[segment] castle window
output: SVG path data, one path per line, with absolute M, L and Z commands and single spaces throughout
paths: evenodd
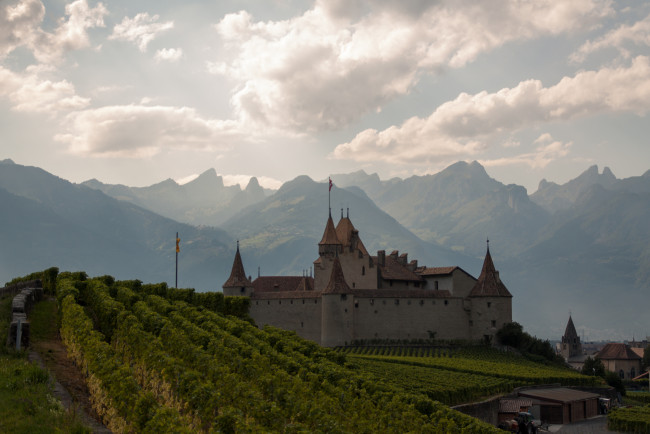
M 374 305 L 374 299 L 370 299 L 370 305 Z
M 491 306 L 491 302 L 487 302 L 487 307 L 490 308 Z
M 470 320 L 469 322 L 469 326 L 473 326 L 473 320 Z
M 290 304 L 293 304 L 293 300 L 292 301 L 291 299 Z
M 315 302 L 316 305 L 318 302 L 318 300 L 317 299 L 314 300 Z
M 345 308 L 344 311 L 346 314 L 348 312 L 347 308 Z
M 351 287 L 355 288 L 356 286 L 355 282 L 352 283 L 353 286 Z
M 619 371 L 619 375 L 621 379 L 624 379 L 624 371 L 622 369 Z
M 362 266 L 362 274 L 361 272 L 362 276 L 365 275 L 365 266 Z
M 399 305 L 399 299 L 395 299 L 395 305 Z
M 634 367 L 632 367 L 631 370 L 630 374 L 630 378 L 632 378 L 636 377 L 636 372 Z
M 258 301 L 256 301 L 256 305 L 258 305 Z
M 347 299 L 347 295 L 345 294 L 341 294 L 340 296 L 340 300 L 343 301 Z
M 374 310 L 374 313 L 376 314 L 379 312 L 376 310 Z
M 357 302 L 356 300 L 354 305 L 356 309 L 357 307 L 358 309 L 359 305 L 358 300 Z
M 305 300 L 303 298 L 302 303 L 303 304 L 305 304 Z
M 439 283 L 436 279 L 436 281 L 434 281 L 434 290 L 438 290 L 439 288 Z
M 382 303 L 385 305 L 386 304 L 386 300 L 382 300 Z
M 270 301 L 267 301 L 267 304 L 270 305 Z
M 492 327 L 496 327 L 496 320 L 492 320 L 491 323 L 491 325 Z
M 424 304 L 424 300 L 420 300 L 419 304 L 421 305 L 419 306 L 423 306 Z
M 449 301 L 447 300 L 445 300 L 444 303 L 446 305 L 448 305 Z
M 393 285 L 393 281 L 391 280 L 389 280 L 389 286 L 392 287 Z
M 414 282 L 414 286 L 417 287 L 421 286 L 420 285 L 420 282 Z
M 407 303 L 409 305 L 411 305 L 411 300 L 408 300 Z
M 241 293 L 244 293 L 245 292 L 245 288 L 243 286 L 240 290 Z
M 281 300 L 279 300 L 279 304 L 281 304 Z
M 304 327 L 304 324 L 302 320 L 301 323 L 301 327 Z

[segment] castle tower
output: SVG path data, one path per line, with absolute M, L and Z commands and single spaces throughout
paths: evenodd
M 354 316 L 353 296 L 349 287 L 345 280 L 339 257 L 335 257 L 333 263 L 329 281 L 321 296 L 322 304 L 321 329 L 321 346 L 333 347 L 351 343 L 354 337 Z
M 249 278 L 246 277 L 239 249 L 239 240 L 237 243 L 237 249 L 229 279 L 222 285 L 224 295 L 229 296 L 250 296 L 253 291 L 253 286 Z
M 491 342 L 498 329 L 508 323 L 512 322 L 512 295 L 501 280 L 498 272 L 495 267 L 490 253 L 488 240 L 487 250 L 481 272 L 477 281 L 469 294 L 471 305 L 470 332 L 473 339 L 481 339 L 487 342 Z
M 342 245 L 337 236 L 336 230 L 330 212 L 322 238 L 319 244 L 319 258 L 314 263 L 314 289 L 318 291 L 322 291 L 328 283 L 329 276 L 331 272 L 333 261 L 335 257 L 342 253 Z
M 570 314 L 563 338 L 562 336 L 561 348 L 560 352 L 564 359 L 568 361 L 571 358 L 582 355 L 582 347 L 581 342 L 574 325 Z

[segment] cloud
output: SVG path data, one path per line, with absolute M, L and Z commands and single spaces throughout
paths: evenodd
M 165 49 L 157 50 L 155 57 L 155 59 L 159 61 L 163 61 L 176 62 L 181 58 L 183 53 L 181 48 L 171 48 Z
M 642 20 L 638 21 L 632 25 L 623 25 L 609 32 L 593 41 L 587 41 L 574 53 L 570 57 L 571 60 L 578 63 L 584 61 L 588 55 L 594 52 L 608 48 L 617 48 L 624 58 L 628 58 L 631 56 L 630 52 L 626 47 L 627 42 L 632 44 L 650 46 L 650 15 Z
M 226 61 L 208 63 L 208 71 L 226 75 L 239 84 L 231 100 L 239 116 L 261 125 L 271 125 L 291 131 L 310 132 L 335 129 L 348 124 L 366 113 L 376 110 L 394 98 L 411 92 L 422 74 L 435 73 L 445 68 L 461 68 L 479 55 L 514 40 L 522 40 L 590 28 L 612 12 L 608 1 L 590 0 L 556 2 L 540 1 L 523 2 L 505 1 L 496 5 L 492 2 L 450 1 L 434 2 L 408 1 L 398 3 L 383 1 L 318 2 L 301 16 L 281 21 L 259 22 L 246 11 L 227 15 L 215 26 L 227 49 Z
M 41 0 L 22 0 L 0 9 L 0 59 L 20 46 L 24 46 L 31 50 L 38 61 L 44 63 L 50 63 L 59 61 L 64 53 L 88 47 L 90 45 L 87 30 L 91 28 L 104 26 L 103 18 L 108 12 L 102 3 L 98 3 L 93 9 L 89 7 L 86 0 L 78 0 L 66 5 L 65 12 L 67 19 L 61 18 L 55 30 L 51 33 L 40 29 L 45 13 L 45 8 Z
M 74 86 L 66 80 L 56 81 L 49 80 L 41 77 L 42 74 L 49 72 L 49 68 L 32 66 L 20 75 L 0 66 L 0 97 L 7 97 L 12 104 L 12 110 L 23 112 L 35 112 L 55 114 L 58 112 L 83 109 L 89 104 L 90 100 L 77 95 Z
M 180 107 L 128 105 L 124 106 L 111 106 L 75 112 L 68 115 L 65 126 L 67 131 L 56 136 L 55 140 L 68 144 L 70 153 L 82 155 L 104 157 L 124 157 L 129 158 L 150 157 L 165 149 L 221 150 L 229 147 L 232 141 L 240 137 L 238 124 L 233 121 L 213 120 L 201 118 L 192 108 Z
M 123 40 L 135 43 L 141 52 L 145 52 L 149 43 L 158 36 L 159 33 L 174 28 L 173 21 L 162 23 L 157 23 L 160 15 L 149 16 L 149 13 L 139 13 L 133 18 L 125 17 L 120 24 L 115 25 L 112 33 L 108 38 L 112 40 Z
M 481 164 L 487 167 L 519 165 L 526 165 L 534 169 L 539 169 L 544 168 L 551 162 L 564 157 L 568 155 L 573 142 L 564 143 L 554 140 L 549 133 L 545 133 L 533 142 L 538 145 L 534 152 L 521 154 L 516 156 L 495 159 L 479 160 Z
M 332 153 L 333 158 L 360 161 L 377 161 L 428 164 L 440 157 L 466 158 L 474 156 L 485 149 L 490 140 L 499 134 L 551 122 L 567 121 L 579 117 L 589 116 L 605 112 L 630 112 L 643 115 L 650 109 L 650 59 L 640 56 L 632 60 L 630 67 L 606 68 L 596 71 L 583 71 L 572 77 L 565 77 L 554 86 L 546 88 L 537 80 L 523 81 L 513 88 L 505 88 L 495 93 L 480 92 L 474 95 L 462 93 L 454 100 L 441 104 L 427 119 L 413 117 L 398 127 L 392 126 L 382 131 L 370 129 L 361 132 L 350 142 L 338 145 Z

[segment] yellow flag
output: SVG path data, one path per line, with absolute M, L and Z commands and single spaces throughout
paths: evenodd
M 177 237 L 176 240 L 176 251 L 177 253 L 180 252 L 180 238 Z

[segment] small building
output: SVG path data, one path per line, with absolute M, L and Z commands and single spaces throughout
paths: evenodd
M 623 343 L 608 343 L 597 353 L 596 357 L 602 361 L 606 370 L 617 373 L 622 380 L 631 380 L 642 372 L 642 357 L 633 351 L 630 346 Z
M 588 356 L 584 353 L 581 341 L 578 335 L 571 316 L 570 314 L 564 335 L 563 334 L 561 341 L 559 351 L 560 354 L 571 367 L 577 370 L 581 370 L 585 361 Z
M 500 399 L 499 405 L 498 422 L 501 423 L 509 420 L 513 420 L 521 412 L 528 412 L 532 404 L 532 400 L 525 398 L 515 398 L 511 399 Z
M 587 392 L 566 388 L 541 388 L 539 389 L 532 389 L 519 392 L 519 396 L 531 399 L 533 407 L 539 406 L 539 418 L 543 423 L 556 424 L 567 424 L 593 417 L 598 415 L 599 395 L 594 393 Z

